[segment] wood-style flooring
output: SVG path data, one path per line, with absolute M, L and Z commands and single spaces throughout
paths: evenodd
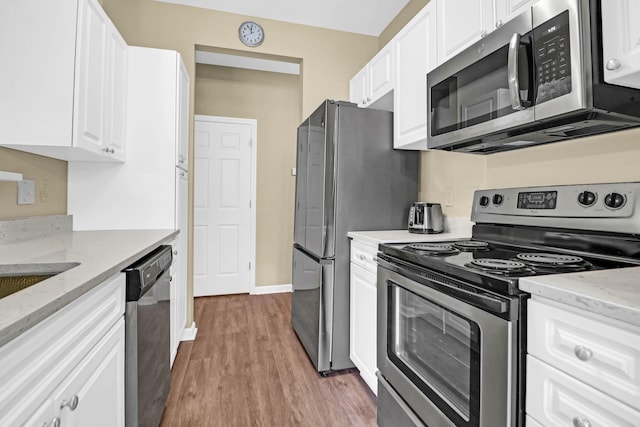
M 236 295 L 200 298 L 195 299 L 194 314 L 198 332 L 195 342 L 181 342 L 172 372 L 172 385 L 161 423 L 161 427 L 240 426 L 286 427 L 291 426 L 335 427 L 376 426 L 376 414 L 375 397 L 361 379 L 355 369 L 322 378 L 315 370 L 291 326 L 290 319 L 291 293 L 267 295 Z

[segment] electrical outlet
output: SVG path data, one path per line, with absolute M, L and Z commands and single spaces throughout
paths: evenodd
M 35 204 L 35 180 L 25 179 L 18 182 L 18 199 L 17 203 L 20 205 L 31 204 Z
M 446 191 L 445 194 L 445 206 L 448 207 L 452 207 L 454 204 L 454 198 L 453 191 Z

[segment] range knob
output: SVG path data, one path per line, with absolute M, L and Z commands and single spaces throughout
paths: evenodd
M 578 203 L 583 206 L 590 206 L 594 204 L 596 200 L 596 196 L 593 192 L 589 191 L 584 191 L 578 194 Z
M 608 208 L 613 209 L 618 209 L 622 207 L 626 202 L 626 197 L 621 194 L 613 192 L 605 196 L 604 203 Z
M 489 202 L 489 198 L 486 196 L 481 196 L 479 202 L 480 205 L 484 207 L 488 206 Z
M 500 194 L 495 194 L 492 200 L 494 205 L 501 205 L 503 201 L 503 196 Z

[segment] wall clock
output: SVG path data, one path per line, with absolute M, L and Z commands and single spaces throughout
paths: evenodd
M 239 28 L 238 33 L 240 39 L 246 46 L 253 47 L 257 47 L 263 43 L 265 34 L 263 29 L 260 25 L 255 22 L 251 21 L 246 21 L 241 24 Z

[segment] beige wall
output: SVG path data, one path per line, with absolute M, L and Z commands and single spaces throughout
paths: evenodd
M 237 38 L 237 28 L 247 17 L 239 15 L 148 0 L 103 0 L 103 7 L 129 45 L 134 45 L 177 50 L 181 53 L 192 82 L 196 82 L 195 45 L 244 51 L 249 51 L 298 59 L 302 66 L 301 96 L 298 121 L 312 112 L 325 98 L 344 99 L 348 97 L 348 81 L 378 50 L 378 38 L 264 19 L 257 19 L 262 25 L 266 34 L 264 43 L 257 48 L 251 49 L 244 46 Z M 270 267 L 262 266 L 261 270 L 265 275 L 256 282 L 267 285 L 266 278 L 275 278 L 279 282 L 267 284 L 280 284 L 285 276 L 290 276 L 290 266 L 287 262 L 286 271 L 271 272 Z M 291 242 L 290 216 L 286 216 L 277 221 L 278 238 L 286 242 Z M 274 255 L 278 266 L 285 264 L 290 252 L 288 248 Z M 261 185 L 268 187 L 279 185 L 282 178 L 268 176 Z M 193 276 L 193 256 L 191 247 L 188 258 L 188 277 Z M 295 129 L 283 123 L 280 131 L 284 134 L 295 133 Z M 193 200 L 193 180 L 189 184 L 190 200 Z M 192 318 L 193 308 L 191 303 L 188 309 L 189 323 Z M 192 108 L 196 84 L 191 84 Z M 265 195 L 258 193 L 258 203 L 264 203 Z M 193 210 L 190 206 L 189 223 L 193 225 Z M 192 294 L 191 279 L 188 288 L 189 301 Z M 193 230 L 189 229 L 189 240 L 193 242 Z M 190 154 L 192 165 L 193 151 L 191 143 Z M 258 235 L 264 235 L 262 230 L 258 230 Z
M 295 179 L 291 174 L 291 168 L 295 167 L 296 153 L 296 128 L 301 114 L 299 76 L 198 64 L 196 68 L 195 103 L 195 114 L 205 115 L 250 118 L 257 120 L 257 199 L 256 207 L 257 223 L 256 250 L 256 285 L 286 284 L 291 283 L 291 268 Z
M 24 179 L 35 179 L 36 191 L 35 203 L 31 205 L 17 205 L 17 182 L 0 182 L 0 219 L 19 218 L 44 215 L 66 214 L 67 194 L 67 162 L 48 158 L 28 153 L 0 147 L 0 171 L 22 173 Z
M 452 216 L 468 216 L 471 212 L 472 188 L 496 188 L 561 184 L 597 183 L 633 181 L 640 181 L 640 130 L 636 129 L 551 144 L 484 156 L 467 154 L 434 151 L 422 153 L 421 162 L 422 171 L 421 180 L 421 199 L 442 203 L 444 214 Z M 449 191 L 453 200 L 453 206 L 446 206 L 447 195 Z

